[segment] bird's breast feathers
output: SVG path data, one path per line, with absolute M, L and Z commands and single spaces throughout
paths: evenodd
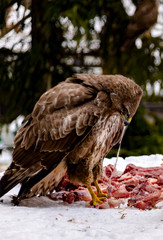
M 102 158 L 104 158 L 111 148 L 115 143 L 114 142 L 115 137 L 118 133 L 120 139 L 121 131 L 122 127 L 123 128 L 122 120 L 119 114 L 114 114 L 110 116 L 102 119 L 100 118 L 95 125 L 92 130 L 92 136 L 94 143 L 93 147 L 92 156 L 93 165 L 97 165 L 95 164 Z

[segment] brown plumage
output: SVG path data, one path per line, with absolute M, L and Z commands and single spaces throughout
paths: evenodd
M 103 199 L 105 196 L 98 187 L 96 179 L 101 173 L 103 159 L 113 146 L 120 141 L 124 124 L 124 119 L 132 118 L 136 111 L 142 96 L 142 91 L 140 87 L 130 79 L 120 75 L 102 75 L 80 74 L 76 74 L 72 77 L 67 79 L 43 94 L 38 101 L 35 106 L 32 113 L 26 117 L 14 140 L 14 144 L 13 161 L 6 171 L 0 182 L 0 197 L 2 196 L 17 184 L 21 182 L 21 188 L 15 202 L 19 202 L 23 198 L 31 197 L 35 195 L 43 195 L 54 190 L 67 172 L 71 181 L 84 184 L 87 186 L 92 196 L 92 203 L 95 205 L 100 202 L 99 198 Z M 93 180 L 97 188 L 98 198 L 93 194 L 90 185 Z

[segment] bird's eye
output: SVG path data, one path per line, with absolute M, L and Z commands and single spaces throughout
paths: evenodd
M 121 112 L 122 114 L 125 118 L 125 119 L 129 119 L 130 116 L 128 111 L 126 107 L 123 105 L 122 106 Z

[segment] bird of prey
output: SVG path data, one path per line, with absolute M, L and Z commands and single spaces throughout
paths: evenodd
M 13 160 L 11 164 L 5 172 L 0 182 L 0 197 L 1 197 L 20 182 L 21 186 L 19 193 L 14 199 L 14 204 L 19 204 L 20 200 L 26 198 L 38 195 L 44 195 L 54 190 L 66 174 L 67 174 L 71 182 L 87 186 L 92 198 L 91 204 L 95 206 L 103 201 L 107 197 L 100 189 L 97 180 L 102 173 L 102 169 L 103 159 L 113 146 L 121 140 L 123 130 L 125 125 L 129 123 L 136 111 L 142 96 L 142 90 L 135 82 L 121 75 L 104 75 L 82 74 L 76 74 L 60 83 L 43 94 L 34 107 L 33 111 L 24 119 L 22 127 L 18 131 L 15 137 L 14 142 Z M 90 184 L 94 183 L 97 189 L 97 196 L 93 191 Z

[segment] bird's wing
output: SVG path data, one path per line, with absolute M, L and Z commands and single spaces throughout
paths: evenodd
M 95 90 L 83 86 L 79 84 L 75 84 L 63 82 L 52 89 L 43 94 L 39 100 L 36 104 L 33 111 L 24 121 L 24 125 L 18 132 L 15 138 L 14 142 L 15 146 L 19 145 L 27 150 L 33 147 L 41 152 L 54 152 L 58 151 L 60 152 L 67 151 L 72 148 L 75 139 L 79 138 L 80 136 L 84 137 L 89 127 L 93 126 L 99 115 L 99 111 L 96 106 L 92 104 L 92 102 L 96 96 Z
M 67 154 L 73 150 L 76 146 L 86 138 L 89 132 L 99 117 L 99 110 L 93 103 L 96 94 L 96 90 L 74 83 L 68 83 L 64 82 L 44 93 L 36 104 L 32 113 L 24 120 L 24 124 L 20 129 L 17 134 L 14 141 L 15 147 L 13 154 L 13 161 L 6 173 L 6 178 L 4 175 L 4 180 L 9 182 L 9 188 L 11 188 L 19 182 L 26 182 L 33 178 L 33 182 L 29 186 L 33 185 L 39 181 L 53 170 Z M 8 187 L 6 187 L 7 192 Z

